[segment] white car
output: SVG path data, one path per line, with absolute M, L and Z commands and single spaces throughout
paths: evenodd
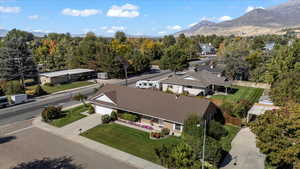
M 136 84 L 136 88 L 140 88 L 145 89 L 153 88 L 160 89 L 160 83 L 157 81 L 150 81 L 140 80 L 142 81 L 137 81 Z

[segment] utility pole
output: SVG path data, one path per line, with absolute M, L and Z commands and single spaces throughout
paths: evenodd
M 204 131 L 203 136 L 204 134 L 203 139 L 203 143 L 202 158 L 202 169 L 204 169 L 205 159 L 205 148 L 206 134 L 206 118 L 204 121 Z

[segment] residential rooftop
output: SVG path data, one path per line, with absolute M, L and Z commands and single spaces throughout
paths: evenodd
M 70 69 L 68 70 L 57 71 L 53 72 L 41 73 L 40 76 L 53 77 L 63 76 L 68 75 L 79 74 L 83 73 L 94 72 L 94 70 L 88 69 Z
M 108 108 L 126 111 L 142 115 L 149 116 L 176 123 L 183 124 L 185 119 L 191 114 L 196 114 L 201 118 L 207 113 L 216 111 L 216 108 L 213 103 L 212 103 L 206 99 L 202 99 L 193 97 L 183 96 L 178 96 L 173 94 L 169 94 L 162 92 L 154 90 L 142 89 L 130 88 L 122 86 L 114 85 L 106 85 L 102 88 L 101 88 L 98 94 L 90 99 L 89 100 L 94 104 Z M 104 95 L 106 96 L 113 102 L 105 102 L 96 99 Z
M 208 87 L 211 85 L 223 86 L 228 87 L 231 85 L 231 81 L 228 81 L 226 77 L 222 77 L 215 74 L 211 72 L 204 70 L 197 72 L 188 73 L 182 76 L 175 76 L 161 81 L 161 83 L 166 84 L 171 84 L 187 86 L 191 86 L 195 87 L 204 88 Z

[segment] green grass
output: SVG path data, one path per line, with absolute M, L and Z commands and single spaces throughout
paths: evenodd
M 233 86 L 233 88 L 237 89 L 237 92 L 233 93 L 235 94 L 221 95 L 215 95 L 210 98 L 222 100 L 224 102 L 230 102 L 235 103 L 243 99 L 248 101 L 252 103 L 254 103 L 258 101 L 264 90 L 265 89 L 255 88 L 247 87 L 237 86 Z
M 76 107 L 63 111 L 64 115 L 62 118 L 57 119 L 50 122 L 51 125 L 58 127 L 62 127 L 71 123 L 78 120 L 83 118 L 86 117 L 85 115 L 81 114 L 82 112 L 87 111 L 88 108 L 86 106 L 82 105 L 81 105 L 77 107 Z
M 155 154 L 155 148 L 160 146 L 164 144 L 174 144 L 181 142 L 180 138 L 175 137 L 171 137 L 159 140 L 153 140 L 149 139 L 149 133 L 145 132 L 135 129 L 123 126 L 118 124 L 113 123 L 111 124 L 106 124 L 100 125 L 83 133 L 82 136 L 83 136 L 96 141 L 102 143 L 120 150 L 126 152 L 155 163 L 159 164 L 159 160 Z
M 240 128 L 232 125 L 224 125 L 224 128 L 228 131 L 228 135 L 226 137 L 222 137 L 220 140 L 220 144 L 221 144 L 223 149 L 228 152 L 230 151 L 231 147 L 231 143 L 234 138 L 238 132 L 239 132 Z
M 46 92 L 50 94 L 53 93 L 66 90 L 75 88 L 87 86 L 93 84 L 94 84 L 94 83 L 86 81 L 77 81 L 79 82 L 75 82 L 64 84 L 52 86 L 48 86 L 44 85 L 42 87 Z M 35 86 L 31 86 L 27 87 L 28 90 L 32 90 L 35 89 L 36 85 Z

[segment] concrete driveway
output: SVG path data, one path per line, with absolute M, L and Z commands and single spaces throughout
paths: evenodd
M 220 168 L 225 169 L 265 169 L 264 165 L 265 157 L 262 153 L 260 153 L 258 148 L 256 146 L 256 141 L 255 136 L 251 131 L 249 128 L 242 128 L 233 140 L 232 143 L 232 148 L 228 155 L 225 159 Z
M 31 161 L 37 159 L 41 159 L 45 157 L 56 158 L 64 156 L 73 157 L 73 162 L 79 165 L 82 165 L 84 169 L 135 169 L 135 168 L 127 164 L 113 159 L 109 157 L 96 152 L 81 145 L 64 139 L 49 133 L 37 128 L 31 126 L 16 133 L 13 133 L 8 136 L 0 136 L 0 169 L 7 169 L 18 164 L 22 162 L 26 162 Z

